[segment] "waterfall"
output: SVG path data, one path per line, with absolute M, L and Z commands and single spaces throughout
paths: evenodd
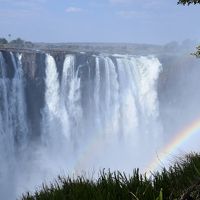
M 23 55 L 10 53 L 9 55 L 11 66 L 8 66 L 8 58 L 0 53 L 0 160 L 1 164 L 0 168 L 0 174 L 2 182 L 0 178 L 0 194 L 7 195 L 2 192 L 11 184 L 8 180 L 6 186 L 2 185 L 8 177 L 12 177 L 13 195 L 26 189 L 30 189 L 46 180 L 48 181 L 60 174 L 67 171 L 68 173 L 79 172 L 86 170 L 108 168 L 113 169 L 130 171 L 135 167 L 144 165 L 142 157 L 148 158 L 156 147 L 156 143 L 161 142 L 161 138 L 158 134 L 160 130 L 159 111 L 159 104 L 157 92 L 157 83 L 162 67 L 158 59 L 154 56 L 106 55 L 101 54 L 97 55 L 71 54 L 66 54 L 62 62 L 62 68 L 60 69 L 56 59 L 51 54 L 45 54 L 45 68 L 43 77 L 44 83 L 44 104 L 40 109 L 41 120 L 38 125 L 41 132 L 36 141 L 32 142 L 32 134 L 37 134 L 34 130 L 30 130 L 29 124 L 31 121 L 30 117 L 27 113 L 28 100 L 26 90 L 26 81 L 30 81 L 23 76 L 27 66 L 22 66 Z M 149 146 L 149 140 L 156 140 L 155 145 L 153 141 Z M 141 151 L 141 143 L 144 145 Z M 140 148 L 140 154 L 137 153 Z
M 63 68 L 61 83 L 59 82 L 58 77 L 58 72 L 56 66 L 55 60 L 51 55 L 47 54 L 46 57 L 46 76 L 45 83 L 46 87 L 45 96 L 45 100 L 46 104 L 44 114 L 45 112 L 44 119 L 45 117 L 44 128 L 44 132 L 48 132 L 49 135 L 55 139 L 60 134 L 63 134 L 67 139 L 71 139 L 69 138 L 74 136 L 70 134 L 70 129 L 74 134 L 74 130 L 78 127 L 81 122 L 81 118 L 82 112 L 80 104 L 80 79 L 78 76 L 78 69 L 76 72 L 74 63 L 75 59 L 73 55 L 67 55 L 64 61 Z M 58 132 L 59 129 L 59 133 Z
M 117 58 L 117 62 L 119 69 L 121 92 L 123 93 L 121 103 L 122 101 L 122 114 L 125 120 L 123 123 L 128 129 L 127 132 L 135 128 L 132 126 L 138 127 L 138 126 L 142 127 L 143 132 L 154 127 L 149 127 L 148 124 L 151 125 L 157 122 L 159 114 L 159 107 L 157 93 L 157 81 L 160 73 L 162 69 L 161 65 L 157 58 L 153 57 L 141 57 L 137 58 L 133 57 L 126 58 Z M 127 122 L 129 122 L 130 126 L 131 127 L 127 126 Z M 132 123 L 129 119 L 135 120 Z
M 63 79 L 67 78 L 67 81 L 68 85 L 66 85 L 68 87 L 67 96 L 65 100 L 67 103 L 69 112 L 70 124 L 72 132 L 72 137 L 76 137 L 79 132 L 80 135 L 81 131 L 80 126 L 79 126 L 81 123 L 82 114 L 81 101 L 81 95 L 80 86 L 81 88 L 80 78 L 78 75 L 79 71 L 79 67 L 76 71 L 75 66 L 75 57 L 72 55 L 68 55 L 70 56 L 66 56 L 64 63 L 63 74 Z M 63 88 L 65 85 L 62 85 Z
M 14 163 L 14 144 L 12 128 L 10 125 L 9 119 L 10 115 L 8 110 L 9 106 L 8 99 L 8 90 L 9 92 L 8 85 L 8 81 L 5 76 L 6 74 L 6 68 L 4 59 L 2 54 L 0 52 L 0 68 L 1 72 L 0 85 L 0 100 L 1 104 L 0 105 L 1 109 L 0 118 L 0 128 L 1 126 L 0 133 L 0 153 L 1 151 L 0 158 L 0 164 L 1 162 L 0 171 L 0 177 L 1 175 L 0 184 L 0 192 L 2 195 L 4 197 L 8 191 L 8 188 L 7 188 L 9 184 L 6 179 L 8 178 L 10 173 L 14 174 L 13 173 L 13 167 L 12 167 Z
M 139 105 L 137 108 L 137 93 L 138 91 L 136 87 L 137 87 L 137 83 L 134 79 L 134 73 L 132 74 L 131 72 L 132 68 L 131 68 L 129 60 L 126 58 L 117 58 L 117 64 L 119 72 L 120 92 L 120 100 L 121 108 L 120 106 L 121 122 L 121 129 L 122 133 L 125 137 L 129 136 L 133 137 L 133 133 L 134 134 L 138 131 L 137 129 L 139 125 L 139 119 L 140 119 L 138 111 L 140 109 Z M 134 136 L 135 138 L 137 140 L 137 136 Z
M 152 56 L 146 57 L 122 56 L 118 55 L 110 57 L 108 56 L 100 55 L 95 57 L 95 66 L 94 83 L 93 88 L 83 88 L 84 92 L 88 90 L 93 91 L 94 99 L 93 97 L 94 103 L 90 103 L 90 107 L 83 113 L 83 117 L 86 117 L 90 113 L 92 116 L 90 124 L 96 124 L 96 126 L 88 125 L 84 126 L 84 136 L 83 140 L 77 148 L 82 149 L 80 154 L 85 154 L 86 160 L 79 163 L 77 168 L 80 170 L 88 167 L 101 168 L 106 166 L 111 168 L 113 165 L 112 160 L 118 160 L 117 155 L 125 154 L 129 155 L 131 151 L 137 152 L 142 142 L 144 146 L 142 150 L 141 149 L 142 154 L 146 152 L 146 156 L 151 156 L 159 148 L 158 144 L 162 144 L 162 138 L 156 135 L 161 133 L 161 127 L 159 119 L 159 106 L 157 94 L 157 83 L 162 67 L 158 59 Z M 123 164 L 115 165 L 120 167 L 130 165 L 130 163 L 126 158 Z M 131 155 L 135 163 L 138 163 L 134 160 L 139 160 L 138 154 Z M 79 118 L 79 123 L 84 123 L 84 118 Z M 85 102 L 91 102 L 89 95 Z M 149 145 L 149 141 L 153 138 L 154 142 Z M 83 103 L 78 105 L 84 107 Z M 89 142 L 87 142 L 87 137 L 89 137 Z M 96 151 L 92 152 L 94 147 Z M 93 81 L 87 81 L 90 83 Z M 120 151 L 118 148 L 120 145 Z
M 28 133 L 27 120 L 25 103 L 25 99 L 23 85 L 24 85 L 23 78 L 23 72 L 21 62 L 21 55 L 17 55 L 17 57 L 15 57 L 12 52 L 10 54 L 14 68 L 14 76 L 11 80 L 6 77 L 6 67 L 4 59 L 1 53 L 0 55 L 1 65 L 1 100 L 1 116 L 2 126 L 1 131 L 3 132 L 2 135 L 7 134 L 8 134 L 10 139 L 9 140 L 11 147 L 13 146 L 15 148 L 20 148 L 26 144 Z
M 53 143 L 52 145 L 56 143 L 53 142 L 59 134 L 58 132 L 56 131 L 60 129 L 59 124 L 60 126 L 60 118 L 61 118 L 60 114 L 60 110 L 59 105 L 60 107 L 59 92 L 59 87 L 58 74 L 55 61 L 53 57 L 47 53 L 46 58 L 46 72 L 45 70 L 46 75 L 45 84 L 46 88 L 45 95 L 45 106 L 43 128 L 44 135 L 42 135 L 43 139 Z
M 96 128 L 99 129 L 101 125 L 100 114 L 100 83 L 101 79 L 100 74 L 100 58 L 96 57 L 95 60 L 95 84 L 94 95 L 95 107 L 95 111 L 97 115 L 96 118 Z
M 12 84 L 11 104 L 11 110 L 13 117 L 12 116 L 13 122 L 13 127 L 15 131 L 16 129 L 15 136 L 15 141 L 21 145 L 17 145 L 18 147 L 22 147 L 27 144 L 26 143 L 28 135 L 28 131 L 27 120 L 24 91 L 24 87 L 23 74 L 21 59 L 22 55 L 17 54 L 17 59 L 15 59 L 13 54 L 11 52 L 11 56 L 15 71 L 15 73 Z
M 6 197 L 9 193 L 11 199 L 14 198 L 14 194 L 16 189 L 15 184 L 17 177 L 17 172 L 19 165 L 19 159 L 20 159 L 28 144 L 28 125 L 26 112 L 24 88 L 24 82 L 23 71 L 21 61 L 21 55 L 16 54 L 16 56 L 12 53 L 10 53 L 10 57 L 13 65 L 14 75 L 11 79 L 7 77 L 7 71 L 9 66 L 5 63 L 4 56 L 0 52 L 0 70 L 1 74 L 0 79 L 0 106 L 1 110 L 0 115 L 0 147 L 1 151 L 0 158 L 1 163 L 0 170 L 0 177 L 1 175 L 0 184 L 1 188 L 0 191 L 1 195 Z M 24 161 L 20 160 L 20 164 Z M 10 192 L 11 189 L 14 192 Z M 9 191 L 6 190 L 9 189 Z
M 106 115 L 107 115 L 105 119 L 106 123 L 106 128 L 105 132 L 108 132 L 108 134 L 114 134 L 118 133 L 119 126 L 118 128 L 119 120 L 119 106 L 120 108 L 119 101 L 119 87 L 118 76 L 116 70 L 116 68 L 112 60 L 108 57 L 106 57 L 105 59 L 104 57 L 105 67 L 105 79 L 106 83 L 105 90 L 105 97 Z

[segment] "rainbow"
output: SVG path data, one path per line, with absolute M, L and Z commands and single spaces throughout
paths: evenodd
M 147 175 L 149 172 L 153 172 L 156 170 L 161 166 L 163 166 L 167 162 L 169 158 L 176 155 L 177 150 L 193 136 L 195 137 L 196 135 L 200 134 L 200 118 L 198 118 L 198 119 L 194 121 L 187 126 L 182 130 L 176 134 L 169 144 L 168 144 L 162 149 L 159 152 L 152 160 L 143 171 L 143 172 L 147 172 Z M 89 143 L 86 148 L 81 155 L 77 160 L 75 163 L 75 173 L 79 173 L 82 168 L 82 167 L 87 165 L 87 163 L 96 152 L 101 150 L 101 148 L 105 145 L 103 139 L 102 134 L 99 134 L 93 138 Z
M 190 124 L 181 131 L 178 133 L 176 135 L 169 144 L 166 145 L 159 153 L 151 162 L 148 166 L 145 171 L 146 172 L 148 173 L 148 171 L 153 172 L 159 168 L 159 166 L 166 162 L 170 155 L 173 155 L 182 145 L 188 141 L 190 137 L 195 136 L 198 134 L 200 134 L 200 119 L 197 119 Z

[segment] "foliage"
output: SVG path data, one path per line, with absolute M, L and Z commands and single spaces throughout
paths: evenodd
M 0 44 L 7 44 L 9 42 L 4 38 L 0 38 Z
M 199 4 L 200 2 L 200 0 L 179 0 L 178 3 L 179 4 L 187 5 L 194 4 Z
M 33 43 L 29 42 L 30 41 L 25 41 L 20 38 L 18 38 L 9 42 L 9 46 L 13 47 L 26 48 L 32 48 L 34 46 Z
M 26 41 L 25 41 L 24 45 L 26 48 L 30 48 L 34 47 L 34 44 L 32 42 Z
M 23 40 L 20 38 L 19 38 L 12 40 L 9 42 L 4 38 L 0 38 L 0 47 L 12 47 L 17 48 L 15 47 L 24 48 L 33 48 L 34 46 L 35 45 L 31 42 Z
M 198 45 L 197 50 L 194 54 L 196 57 L 200 58 L 200 45 L 199 47 Z
M 185 200 L 190 198 L 198 200 L 200 195 L 200 154 L 191 154 L 182 159 L 168 169 L 164 168 L 161 172 L 154 173 L 150 178 L 145 175 L 140 174 L 139 169 L 134 170 L 132 175 L 128 177 L 125 173 L 113 172 L 103 170 L 100 174 L 99 178 L 96 181 L 87 179 L 84 177 L 73 178 L 67 177 L 66 178 L 58 177 L 57 181 L 49 186 L 43 185 L 41 191 L 36 191 L 34 195 L 28 193 L 22 197 L 22 200 L 91 200 L 160 200 L 173 200 L 178 199 Z
M 18 38 L 9 42 L 11 43 L 9 44 L 12 44 L 23 45 L 25 41 L 20 38 Z

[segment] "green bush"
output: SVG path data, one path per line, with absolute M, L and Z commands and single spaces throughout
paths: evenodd
M 189 154 L 168 169 L 164 168 L 159 172 L 154 173 L 151 178 L 141 174 L 138 169 L 134 170 L 132 174 L 128 176 L 124 173 L 107 171 L 103 170 L 100 174 L 98 180 L 90 180 L 84 177 L 71 178 L 69 177 L 58 177 L 57 181 L 49 186 L 43 185 L 41 191 L 36 191 L 33 195 L 29 193 L 23 195 L 22 200 L 91 200 L 160 200 L 171 200 L 180 199 L 181 196 L 186 196 L 194 199 L 198 199 L 200 195 L 200 154 Z

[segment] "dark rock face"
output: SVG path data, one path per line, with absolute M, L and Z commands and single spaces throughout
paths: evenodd
M 22 64 L 25 78 L 26 81 L 25 86 L 25 94 L 27 105 L 27 113 L 29 121 L 29 125 L 31 128 L 31 130 L 34 130 L 34 133 L 30 135 L 35 136 L 40 135 L 41 110 L 44 106 L 45 83 L 45 54 L 35 53 L 26 53 L 28 54 L 23 54 L 22 60 Z
M 11 56 L 10 52 L 4 51 L 2 51 L 2 55 L 3 55 L 6 67 L 6 77 L 10 78 L 11 80 L 14 76 L 14 72 L 15 72 Z
M 63 52 L 54 52 L 50 54 L 54 57 L 56 63 L 57 69 L 59 75 L 59 79 L 61 82 L 62 73 L 63 69 L 63 65 L 66 54 Z

